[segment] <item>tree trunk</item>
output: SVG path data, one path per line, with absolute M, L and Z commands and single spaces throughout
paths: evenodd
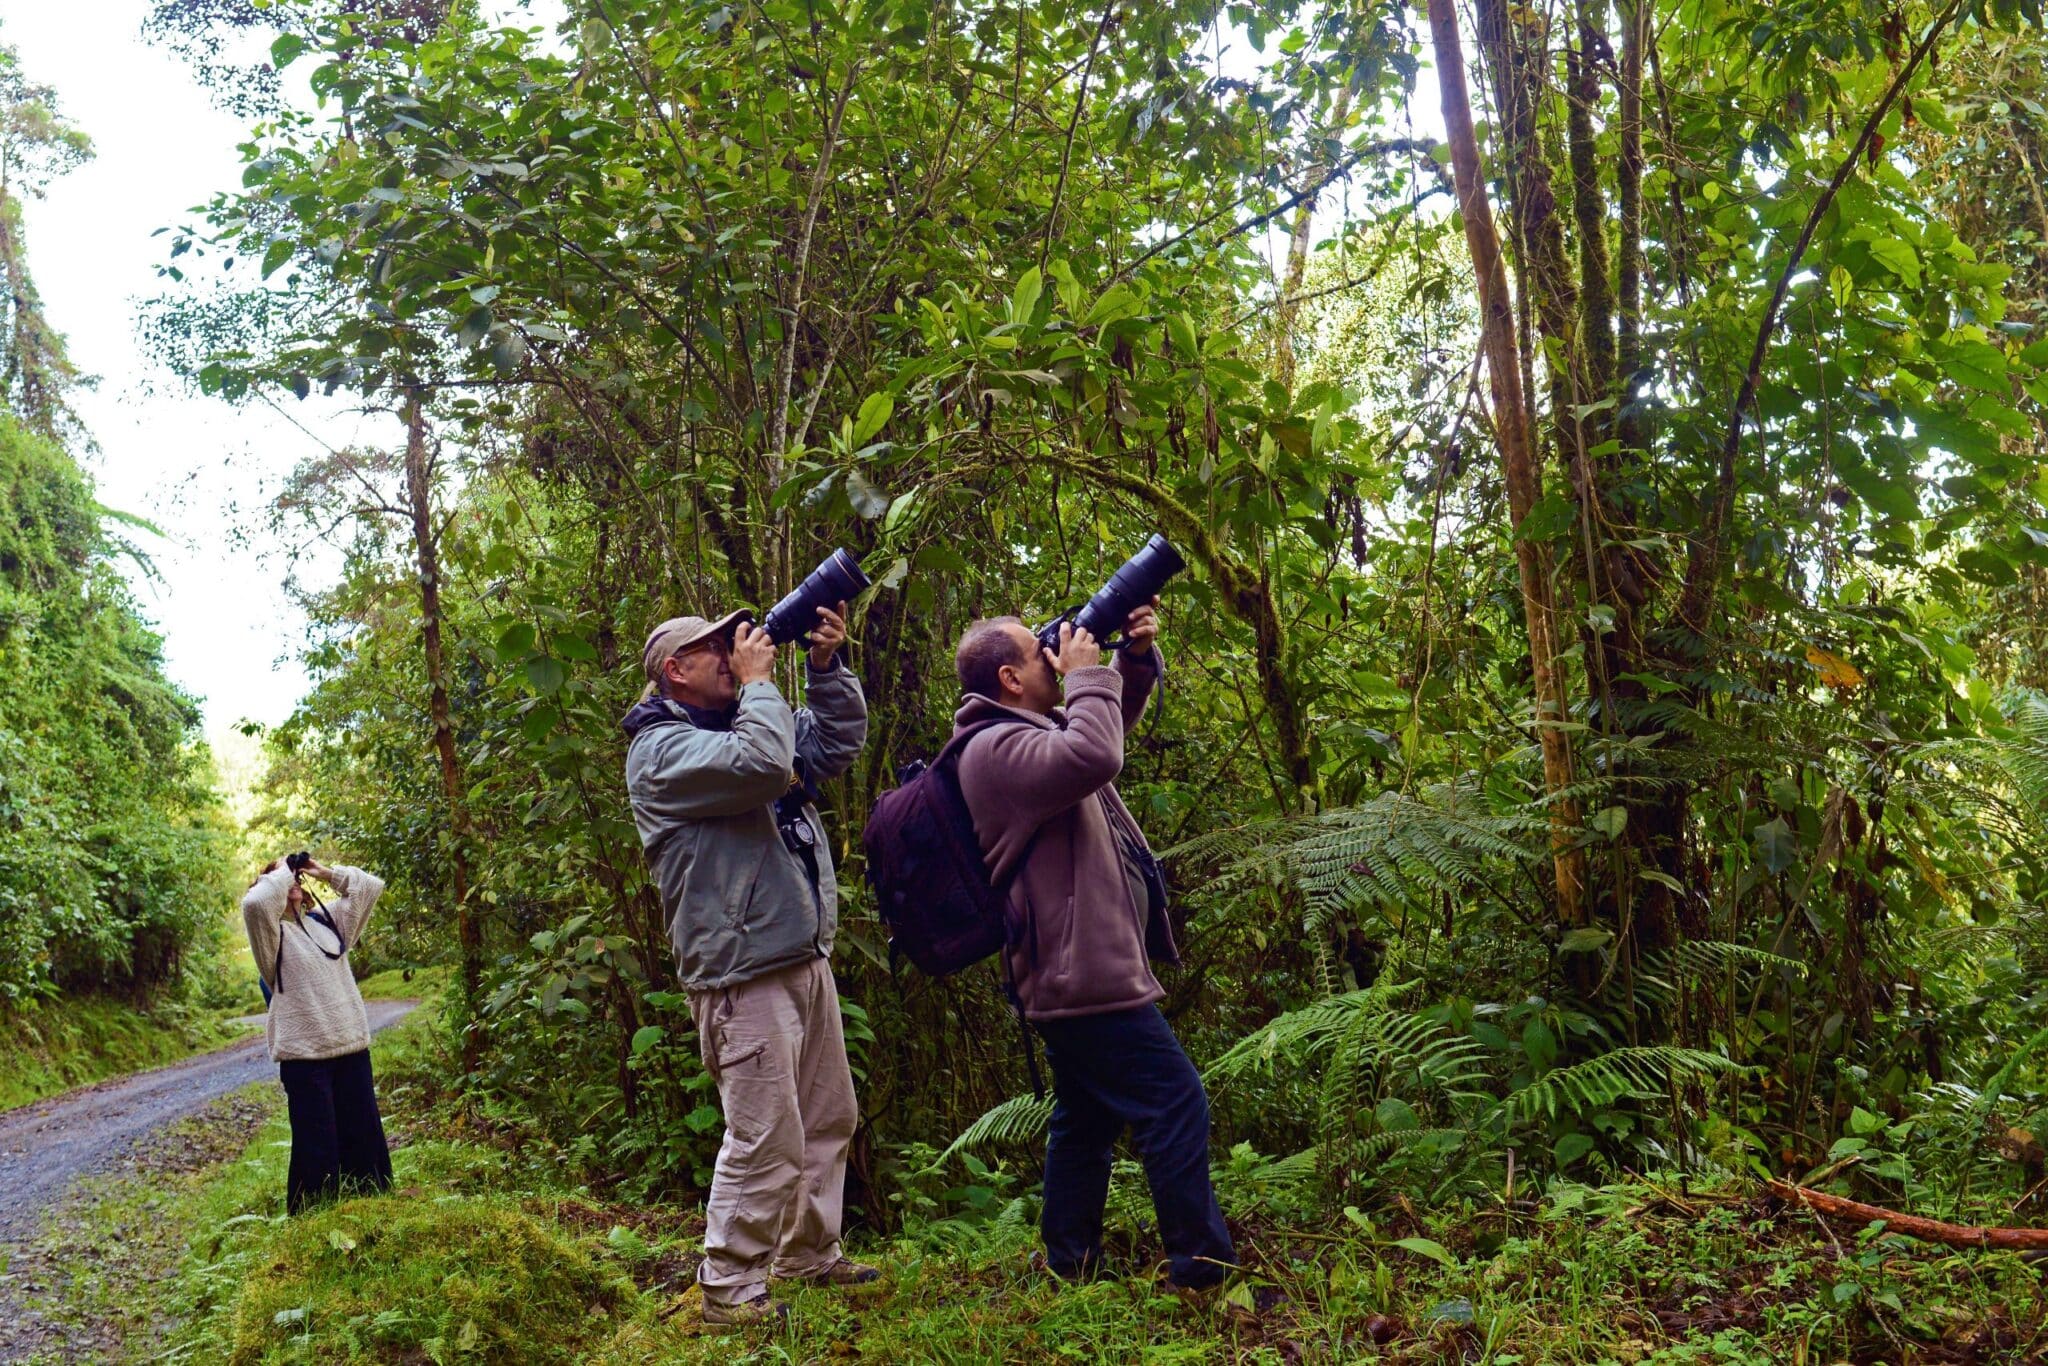
M 429 710 L 449 821 L 450 868 L 460 959 L 462 1042 L 462 1065 L 465 1075 L 475 1072 L 480 1052 L 477 1019 L 482 963 L 482 931 L 469 900 L 470 874 L 468 859 L 471 832 L 461 767 L 452 727 L 443 648 L 437 537 L 433 527 L 430 480 L 420 391 L 411 391 L 405 411 L 408 431 L 405 464 L 408 502 L 419 569 L 422 619 L 421 633 L 429 686 Z
M 1275 311 L 1275 356 L 1277 377 L 1284 388 L 1293 390 L 1297 364 L 1293 332 L 1300 308 L 1300 297 L 1306 273 L 1314 208 L 1320 191 L 1329 181 L 1331 168 L 1320 162 L 1312 163 L 1304 177 L 1303 192 L 1306 196 L 1297 207 L 1291 232 L 1285 273 Z M 1333 136 L 1341 137 L 1351 107 L 1352 91 L 1348 85 L 1339 92 L 1330 127 Z
M 1532 422 L 1521 382 L 1520 357 L 1515 343 L 1513 310 L 1491 210 L 1484 187 L 1464 74 L 1464 60 L 1453 0 L 1428 0 L 1436 67 L 1458 199 L 1474 268 L 1481 312 L 1483 344 L 1512 522 L 1517 532 L 1541 495 L 1541 479 L 1532 448 Z M 1515 544 L 1532 662 L 1537 718 L 1546 790 L 1552 798 L 1550 816 L 1558 922 L 1569 927 L 1585 923 L 1585 859 L 1577 843 L 1582 828 L 1577 803 L 1565 795 L 1574 779 L 1569 735 L 1560 727 L 1568 714 L 1563 678 L 1558 666 L 1551 558 L 1547 545 L 1518 537 Z

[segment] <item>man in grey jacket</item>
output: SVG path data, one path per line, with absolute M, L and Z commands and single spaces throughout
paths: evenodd
M 654 627 L 642 652 L 651 695 L 628 713 L 627 783 L 636 823 L 663 900 L 682 984 L 688 994 L 707 1069 L 718 1085 L 727 1126 L 707 1206 L 706 1257 L 698 1272 L 707 1323 L 776 1322 L 785 1311 L 767 1293 L 770 1276 L 841 1287 L 873 1282 L 879 1273 L 844 1259 L 840 1249 L 844 1171 L 857 1111 L 830 961 L 838 904 L 833 862 L 815 801 L 816 784 L 843 774 L 865 741 L 867 721 L 863 691 L 836 654 L 845 637 L 843 602 L 837 612 L 821 608 L 806 666 L 807 708 L 792 710 L 773 681 L 774 645 L 743 611 L 717 619 L 678 617 Z

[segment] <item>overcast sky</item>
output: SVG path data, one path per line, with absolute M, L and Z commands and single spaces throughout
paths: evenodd
M 307 681 L 289 651 L 305 624 L 279 589 L 285 568 L 273 558 L 232 542 L 233 508 L 247 508 L 322 440 L 336 445 L 382 439 L 383 427 L 333 406 L 291 405 L 311 436 L 260 404 L 241 409 L 185 391 L 170 374 L 150 364 L 139 343 L 138 308 L 162 288 L 155 269 L 167 259 L 169 237 L 151 237 L 158 227 L 193 221 L 189 209 L 239 181 L 240 124 L 212 106 L 175 57 L 139 37 L 147 0 L 92 0 L 67 5 L 40 0 L 0 0 L 0 40 L 17 48 L 27 78 L 56 88 L 63 113 L 95 141 L 96 159 L 26 205 L 27 258 L 48 313 L 81 373 L 99 377 L 98 390 L 74 395 L 75 405 L 102 449 L 83 456 L 105 505 L 148 518 L 167 533 L 164 540 L 136 534 L 160 574 L 155 582 L 130 572 L 141 609 L 164 635 L 169 674 L 202 699 L 209 734 L 248 718 L 273 724 L 287 716 Z

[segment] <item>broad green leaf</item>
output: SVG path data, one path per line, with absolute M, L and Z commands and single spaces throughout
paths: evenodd
M 537 706 L 526 713 L 521 723 L 522 734 L 530 744 L 539 744 L 546 738 L 560 719 L 558 710 L 551 706 Z
M 849 444 L 857 446 L 866 444 L 882 429 L 893 413 L 894 403 L 893 397 L 885 391 L 869 395 L 861 404 L 855 417 Z
M 1515 529 L 1516 540 L 1541 541 L 1550 540 L 1575 526 L 1578 519 L 1578 508 L 1570 500 L 1553 491 L 1548 493 L 1532 507 Z
M 1795 835 L 1783 817 L 1777 817 L 1758 826 L 1754 836 L 1757 852 L 1767 869 L 1773 874 L 1781 874 L 1792 866 L 1797 856 L 1797 841 Z
M 914 488 L 892 500 L 883 521 L 884 536 L 893 536 L 910 523 L 919 500 L 921 489 Z
M 528 622 L 515 622 L 502 632 L 497 643 L 497 649 L 501 657 L 509 658 L 523 656 L 533 648 L 536 638 L 535 628 Z
M 1428 1258 L 1450 1268 L 1457 1267 L 1457 1261 L 1441 1244 L 1429 1239 L 1418 1237 L 1408 1237 L 1393 1241 L 1392 1245 Z
M 2003 352 L 1987 343 L 1975 341 L 1960 341 L 1935 348 L 1935 356 L 1943 371 L 1948 377 L 1963 386 L 2003 396 L 2008 392 L 2006 377 L 2008 368 Z
M 1957 127 L 1944 104 L 1940 100 L 1932 98 L 1916 98 L 1911 101 L 1911 107 L 1915 117 L 1935 131 L 1951 138 L 1957 134 Z
M 1020 325 L 1028 323 L 1034 314 L 1042 292 L 1042 276 L 1038 267 L 1034 266 L 1027 269 L 1020 277 L 1013 291 L 1009 308 L 1009 321 Z
M 1083 321 L 1083 326 L 1098 327 L 1135 314 L 1140 306 L 1128 285 L 1119 282 L 1110 286 L 1095 301 Z
M 1605 928 L 1588 926 L 1571 929 L 1561 936 L 1559 942 L 1560 950 L 1566 952 L 1596 952 L 1608 946 L 1614 939 L 1613 933 Z
M 467 314 L 458 328 L 457 339 L 460 345 L 467 349 L 474 348 L 483 342 L 495 322 L 494 314 L 489 307 L 480 305 Z
M 1911 244 L 1893 236 L 1872 241 L 1869 245 L 1871 255 L 1901 279 L 1909 289 L 1918 289 L 1920 282 L 1920 264 L 1918 256 Z
M 1593 1137 L 1582 1133 L 1565 1134 L 1553 1145 L 1553 1155 L 1560 1168 L 1569 1167 L 1592 1151 L 1597 1146 Z
M 567 679 L 567 670 L 559 661 L 547 656 L 538 656 L 528 660 L 525 667 L 528 678 L 534 688 L 545 695 L 559 691 Z
M 633 1034 L 630 1047 L 632 1055 L 637 1057 L 651 1048 L 665 1036 L 666 1032 L 664 1027 L 657 1025 L 647 1025 L 640 1028 Z
M 890 495 L 870 481 L 860 470 L 852 469 L 846 472 L 844 483 L 848 498 L 856 514 L 866 520 L 874 520 L 888 511 L 891 501 Z
M 1610 840 L 1618 838 L 1625 828 L 1627 820 L 1627 808 L 1619 805 L 1605 807 L 1590 817 L 1587 821 L 1588 828 Z
M 1375 1120 L 1382 1129 L 1397 1132 L 1409 1132 L 1421 1128 L 1420 1118 L 1411 1106 L 1399 1097 L 1386 1097 L 1375 1106 L 1374 1112 Z

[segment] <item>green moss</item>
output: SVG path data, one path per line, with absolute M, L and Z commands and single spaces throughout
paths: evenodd
M 285 1225 L 245 1281 L 233 1311 L 231 1361 L 238 1366 L 306 1357 L 383 1359 L 418 1350 L 437 1360 L 464 1359 L 539 1363 L 578 1360 L 591 1340 L 610 1337 L 612 1314 L 632 1293 L 575 1241 L 505 1201 L 458 1198 L 422 1199 L 395 1195 L 351 1200 Z
M 236 1037 L 236 1031 L 186 1006 L 170 1002 L 145 1010 L 117 1000 L 97 997 L 75 997 L 0 1010 L 0 1110 L 15 1108 L 75 1087 L 141 1069 L 158 1066 L 220 1046 Z

